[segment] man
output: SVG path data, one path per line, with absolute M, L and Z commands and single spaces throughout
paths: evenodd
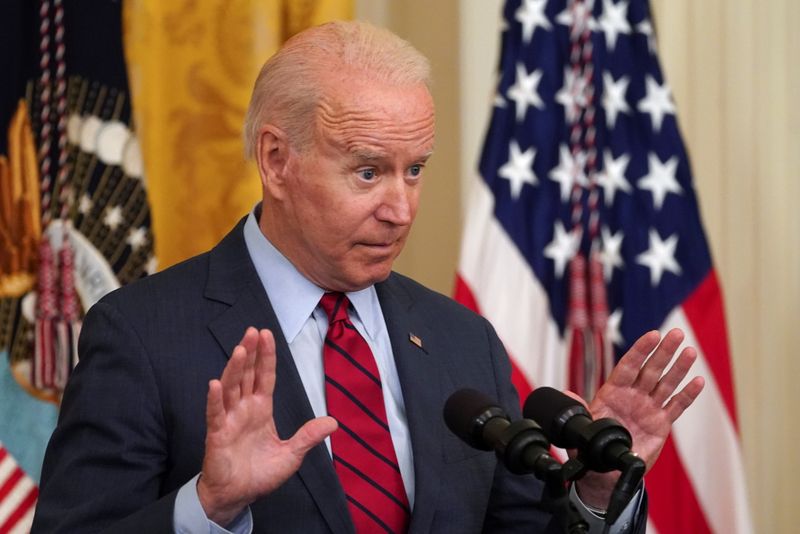
M 264 67 L 257 80 L 245 130 L 246 144 L 260 171 L 264 201 L 210 252 L 108 295 L 87 314 L 80 344 L 81 360 L 65 393 L 61 418 L 47 451 L 34 532 L 109 530 L 113 532 L 199 531 L 314 532 L 558 532 L 558 525 L 537 505 L 542 486 L 532 478 L 510 475 L 492 455 L 469 449 L 446 430 L 440 413 L 446 398 L 460 387 L 478 388 L 510 410 L 519 404 L 510 382 L 510 364 L 491 326 L 481 318 L 391 270 L 415 216 L 426 163 L 434 144 L 434 116 L 425 58 L 391 33 L 358 23 L 332 23 L 295 35 Z M 668 372 L 663 373 L 682 339 L 676 330 L 663 338 L 653 331 L 635 343 L 590 406 L 596 416 L 614 416 L 632 430 L 635 450 L 652 466 L 673 422 L 703 389 L 699 377 L 672 396 L 693 362 L 694 350 L 685 349 Z M 581 508 L 604 508 L 616 476 L 591 474 L 581 481 L 573 498 Z M 625 523 L 640 514 L 639 493 L 625 515 Z

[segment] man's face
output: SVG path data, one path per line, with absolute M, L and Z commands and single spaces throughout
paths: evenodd
M 279 237 L 281 250 L 306 277 L 327 290 L 350 291 L 361 289 L 388 277 L 394 260 L 401 252 L 416 214 L 425 164 L 433 149 L 434 137 L 434 112 L 432 98 L 424 85 L 397 87 L 375 82 L 361 75 L 347 76 L 335 72 L 317 112 L 314 141 L 302 154 L 292 150 L 286 166 L 283 231 L 289 234 Z

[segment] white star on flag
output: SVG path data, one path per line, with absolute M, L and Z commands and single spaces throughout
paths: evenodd
M 93 207 L 93 203 L 91 198 L 88 194 L 84 193 L 79 200 L 79 204 L 78 209 L 81 214 L 86 215 L 90 213 Z
M 498 72 L 495 77 L 495 82 L 494 86 L 498 88 L 494 95 L 493 100 L 493 106 L 500 108 L 505 108 L 507 103 L 502 93 L 499 88 L 501 81 L 501 74 Z
M 642 34 L 646 36 L 649 50 L 651 55 L 657 52 L 655 35 L 654 34 L 652 25 L 649 19 L 646 19 L 641 22 L 637 24 L 635 28 L 637 32 Z
M 666 82 L 660 86 L 651 75 L 647 75 L 645 80 L 646 84 L 646 96 L 638 103 L 637 108 L 641 113 L 650 113 L 654 131 L 660 131 L 664 116 L 668 114 L 675 115 L 675 107 L 672 101 L 670 89 Z
M 554 262 L 555 273 L 558 278 L 562 278 L 566 266 L 575 254 L 578 248 L 580 236 L 577 232 L 567 232 L 560 220 L 556 220 L 554 227 L 554 234 L 553 239 L 544 249 L 544 256 L 550 259 Z
M 528 73 L 523 63 L 518 62 L 516 66 L 516 79 L 515 84 L 508 89 L 507 97 L 515 101 L 516 105 L 516 120 L 519 122 L 523 120 L 530 105 L 544 110 L 545 106 L 538 93 L 537 88 L 542 76 L 542 71 L 538 70 Z
M 662 163 L 656 154 L 651 152 L 648 156 L 649 173 L 638 181 L 637 187 L 641 189 L 648 190 L 652 193 L 654 205 L 658 211 L 662 208 L 665 198 L 668 193 L 682 194 L 683 190 L 676 178 L 678 160 L 678 156 L 673 156 L 667 161 Z
M 112 231 L 116 229 L 124 220 L 121 206 L 115 206 L 107 210 L 106 214 L 103 221 L 105 225 L 109 227 Z
M 523 26 L 523 41 L 527 44 L 529 43 L 538 26 L 548 31 L 552 27 L 544 11 L 545 9 L 547 0 L 525 0 L 523 4 L 516 10 L 514 17 Z
M 610 281 L 615 267 L 622 269 L 624 265 L 621 253 L 621 246 L 624 235 L 621 229 L 613 235 L 607 226 L 602 226 L 601 231 L 602 246 L 601 259 L 603 265 L 604 277 L 606 281 Z
M 610 72 L 604 70 L 603 75 L 603 83 L 604 87 L 603 91 L 602 104 L 605 110 L 606 118 L 606 122 L 609 129 L 614 129 L 619 112 L 630 113 L 630 108 L 626 100 L 625 96 L 630 80 L 630 76 L 622 76 L 616 82 Z
M 678 241 L 678 234 L 674 234 L 665 240 L 663 240 L 655 229 L 651 228 L 649 231 L 649 249 L 636 257 L 637 263 L 650 269 L 651 285 L 655 287 L 660 283 L 664 271 L 668 271 L 676 275 L 680 275 L 682 271 L 681 267 L 674 257 Z
M 560 184 L 561 201 L 567 202 L 575 184 L 586 187 L 588 182 L 583 171 L 585 156 L 581 153 L 574 159 L 570 150 L 565 144 L 561 144 L 559 148 L 559 164 L 549 174 L 550 179 Z
M 603 0 L 603 11 L 598 24 L 605 34 L 606 39 L 607 49 L 611 51 L 615 49 L 618 36 L 622 33 L 627 34 L 631 34 L 631 26 L 627 19 L 628 1 L 624 0 L 618 4 L 614 4 L 613 0 Z
M 586 96 L 586 80 L 581 76 L 576 76 L 575 72 L 567 65 L 564 70 L 564 82 L 562 88 L 555 94 L 555 100 L 564 106 L 566 121 L 572 125 L 579 118 L 581 108 L 586 106 L 587 101 Z
M 621 321 L 623 312 L 621 308 L 619 308 L 609 315 L 606 327 L 607 337 L 612 344 L 616 346 L 624 346 L 624 339 L 621 333 Z
M 509 159 L 498 171 L 498 176 L 509 180 L 510 184 L 512 198 L 516 200 L 519 197 L 523 184 L 537 185 L 538 181 L 534 173 L 532 168 L 536 153 L 535 147 L 530 147 L 523 154 L 516 140 L 512 139 L 509 146 L 510 152 Z
M 126 242 L 130 245 L 131 249 L 135 251 L 146 243 L 147 231 L 145 227 L 139 227 L 137 228 L 132 228 L 129 232 L 127 237 Z
M 611 151 L 605 148 L 603 163 L 604 167 L 602 172 L 598 175 L 598 182 L 603 188 L 606 207 L 613 204 L 616 191 L 621 190 L 627 193 L 632 193 L 632 187 L 625 177 L 625 173 L 630 161 L 630 156 L 627 154 L 623 154 L 615 160 Z

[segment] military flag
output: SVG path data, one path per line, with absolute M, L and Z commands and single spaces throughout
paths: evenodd
M 0 533 L 27 531 L 32 518 L 44 449 L 55 424 L 61 394 L 77 358 L 76 344 L 84 312 L 105 293 L 155 270 L 149 205 L 139 142 L 131 124 L 131 104 L 122 49 L 120 3 L 113 1 L 11 0 L 0 5 L 0 69 L 4 80 L 0 90 L 0 325 Z

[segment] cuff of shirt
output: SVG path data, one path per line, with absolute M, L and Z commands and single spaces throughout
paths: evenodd
M 177 494 L 174 507 L 173 523 L 174 531 L 178 534 L 193 534 L 198 533 L 221 534 L 251 534 L 253 525 L 252 515 L 249 507 L 245 508 L 225 529 L 207 518 L 199 499 L 196 486 L 200 475 L 198 474 L 181 487 Z
M 611 525 L 608 531 L 609 534 L 624 534 L 631 532 L 638 514 L 644 487 L 643 482 L 636 493 L 632 498 L 615 523 Z M 605 515 L 583 503 L 578 494 L 576 489 L 576 485 L 572 484 L 570 491 L 570 500 L 576 507 L 583 518 L 589 525 L 589 532 L 601 532 L 605 526 Z

